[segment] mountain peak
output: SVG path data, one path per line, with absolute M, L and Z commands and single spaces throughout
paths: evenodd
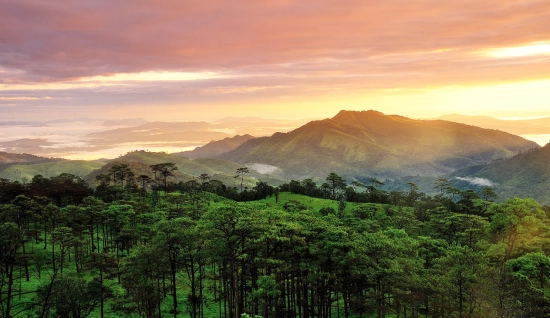
M 362 111 L 358 111 L 342 110 L 331 119 L 343 124 L 360 125 L 363 123 L 368 122 L 375 120 L 381 120 L 384 118 L 388 118 L 388 116 L 378 111 L 372 110 Z
M 361 117 L 386 116 L 384 113 L 374 110 L 360 111 L 344 110 L 340 110 L 332 119 L 336 120 L 349 119 L 350 117 L 354 117 L 359 116 Z
M 392 129 L 405 123 L 406 122 L 410 123 L 418 121 L 399 115 L 387 115 L 381 112 L 373 110 L 363 111 L 350 111 L 342 110 L 330 120 L 335 121 L 341 125 L 347 125 L 371 129 L 372 130 L 377 130 L 381 129 L 383 130 Z
M 309 123 L 287 134 L 250 140 L 219 157 L 245 164 L 250 162 L 267 164 L 280 167 L 288 177 L 319 177 L 331 172 L 354 177 L 374 176 L 391 178 L 417 174 L 434 176 L 441 175 L 466 166 L 485 163 L 497 158 L 509 157 L 518 152 L 527 150 L 537 146 L 533 142 L 502 132 L 437 120 L 418 120 L 396 115 L 386 115 L 377 111 L 355 111 L 343 110 L 332 118 Z

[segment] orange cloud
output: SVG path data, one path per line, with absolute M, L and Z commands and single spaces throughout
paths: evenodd
M 22 0 L 0 4 L 1 44 L 0 66 L 7 68 L 25 70 L 24 78 L 31 80 L 63 79 L 122 73 L 136 73 L 150 71 L 199 71 L 285 64 L 324 58 L 347 61 L 397 54 L 407 58 L 408 54 L 420 52 L 434 52 L 443 48 L 465 53 L 494 47 L 515 46 L 534 41 L 550 39 L 550 24 L 546 23 L 550 9 L 545 1 L 511 1 L 493 0 L 480 2 L 416 1 L 268 1 L 210 1 L 204 2 L 156 1 L 154 5 L 146 1 L 136 1 L 129 5 L 123 2 L 104 1 L 66 4 L 57 2 L 39 2 Z
M 115 1 L 70 2 L 20 0 L 0 2 L 0 91 L 11 96 L 30 96 L 16 101 L 20 112 L 39 112 L 37 104 L 68 114 L 80 115 L 100 110 L 113 116 L 124 116 L 142 108 L 144 113 L 150 112 L 151 106 L 182 109 L 183 114 L 202 109 L 219 109 L 226 105 L 265 105 L 263 109 L 287 103 L 290 112 L 298 106 L 325 103 L 331 114 L 344 101 L 358 106 L 368 100 L 380 101 L 381 92 L 395 89 L 428 91 L 434 88 L 455 85 L 465 87 L 546 80 L 550 71 L 550 56 L 546 54 L 516 54 L 510 58 L 497 58 L 490 54 L 550 41 L 550 7 L 545 0 L 522 1 L 500 0 L 475 1 L 403 0 L 340 0 L 295 1 L 283 0 L 249 1 L 135 1 L 131 3 Z M 33 100 L 48 95 L 54 100 Z M 0 99 L 0 108 L 8 101 Z

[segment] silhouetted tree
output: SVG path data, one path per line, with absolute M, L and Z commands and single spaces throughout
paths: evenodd
M 235 177 L 239 177 L 240 174 L 241 180 L 241 184 L 240 191 L 242 194 L 243 190 L 244 174 L 245 174 L 249 173 L 249 169 L 246 167 L 241 167 L 236 170 L 237 176 Z

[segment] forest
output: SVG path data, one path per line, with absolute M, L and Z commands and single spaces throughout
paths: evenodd
M 549 287 L 550 267 L 550 209 L 529 198 L 498 198 L 492 188 L 465 190 L 453 188 L 447 179 L 440 178 L 433 185 L 436 195 L 423 194 L 413 182 L 406 191 L 384 191 L 382 181 L 372 178 L 363 183 L 356 180 L 349 182 L 335 173 L 329 173 L 320 186 L 312 179 L 296 180 L 274 187 L 260 180 L 251 189 L 243 185 L 243 177 L 249 172 L 246 166 L 235 171 L 235 186 L 227 185 L 205 173 L 186 183 L 173 178 L 176 167 L 172 162 L 150 165 L 154 177 L 137 175 L 124 163 L 113 165 L 108 174 L 99 174 L 93 186 L 70 173 L 48 178 L 38 175 L 27 182 L 0 179 L 0 317 L 187 317 L 198 318 L 257 317 L 336 317 L 341 318 L 382 317 L 547 317 L 550 313 Z

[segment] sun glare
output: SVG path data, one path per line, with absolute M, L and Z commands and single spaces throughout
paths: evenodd
M 492 49 L 487 50 L 486 52 L 489 56 L 499 58 L 506 58 L 521 57 L 539 55 L 550 55 L 550 43 L 539 42 L 529 45 L 513 47 L 498 48 Z

